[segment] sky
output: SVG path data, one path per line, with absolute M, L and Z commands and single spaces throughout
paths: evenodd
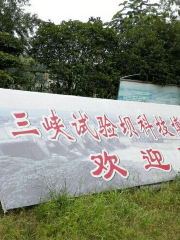
M 70 19 L 73 20 L 79 20 L 83 22 L 87 22 L 89 18 L 89 17 L 93 16 L 94 17 L 101 17 L 102 22 L 106 22 L 111 20 L 114 14 L 120 10 L 119 4 L 125 0 L 30 0 L 31 7 L 26 7 L 26 11 L 36 14 L 43 20 L 46 21 L 50 20 L 55 23 L 58 24 L 64 20 L 67 21 Z

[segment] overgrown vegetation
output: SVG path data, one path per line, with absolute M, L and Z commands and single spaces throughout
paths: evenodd
M 7 88 L 12 88 L 33 91 L 43 91 L 55 93 L 116 99 L 120 77 L 130 75 L 134 75 L 141 80 L 148 81 L 158 84 L 164 85 L 170 83 L 180 85 L 180 4 L 178 0 L 159 0 L 156 4 L 149 0 L 127 0 L 120 4 L 119 9 L 110 22 L 103 23 L 100 18 L 95 18 L 91 17 L 88 22 L 84 23 L 79 21 L 64 21 L 57 25 L 51 22 L 45 22 L 39 19 L 36 15 L 32 15 L 24 11 L 23 7 L 30 2 L 27 0 L 1 0 L 0 6 L 0 87 Z M 45 73 L 52 84 L 46 84 L 47 79 L 44 75 Z M 33 62 L 33 72 L 31 68 Z
M 7 240 L 84 240 L 100 240 L 141 239 L 152 240 L 156 239 L 173 240 L 180 240 L 180 177 L 172 182 L 169 182 L 157 187 L 146 187 L 127 189 L 121 191 L 113 190 L 107 192 L 84 196 L 77 198 L 69 198 L 67 194 L 63 193 L 57 196 L 47 203 L 43 203 L 37 206 L 25 209 L 11 211 L 4 215 L 1 209 L 0 218 L 0 239 Z

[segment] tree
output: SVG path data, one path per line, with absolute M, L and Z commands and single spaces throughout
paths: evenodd
M 15 37 L 14 36 L 4 32 L 0 32 L 0 87 L 6 88 L 11 87 L 14 85 L 16 80 L 18 80 L 18 79 L 14 73 L 17 70 L 15 69 L 19 69 L 23 66 L 22 65 L 18 57 L 22 52 L 23 51 L 23 47 L 21 41 L 20 41 Z
M 48 91 L 48 75 L 49 75 L 46 71 L 46 66 L 35 61 L 32 57 L 25 55 L 26 56 L 21 56 L 20 59 L 23 65 L 23 67 L 21 70 L 19 74 L 24 80 L 25 78 L 25 85 L 24 83 L 21 87 L 21 89 L 28 91 L 37 91 L 44 92 Z
M 150 4 L 148 0 L 144 1 L 136 0 L 130 0 L 123 3 L 124 5 L 122 10 L 115 15 L 112 21 L 109 25 L 117 30 L 119 35 L 119 42 L 120 46 L 119 51 L 119 58 L 117 62 L 120 67 L 121 74 L 123 75 L 140 74 L 139 79 L 151 81 L 162 85 L 171 83 L 180 85 L 180 23 L 175 16 L 170 18 L 166 11 L 160 10 L 159 5 Z M 125 10 L 128 12 L 123 12 Z
M 180 13 L 180 1 L 178 0 L 160 0 L 161 9 L 165 12 L 166 12 L 167 16 L 172 20 L 170 21 L 175 20 L 179 19 Z
M 57 93 L 96 97 L 116 98 L 120 74 L 118 69 L 115 69 L 116 65 L 115 59 L 116 57 L 116 49 L 118 46 L 118 40 L 116 36 L 116 31 L 112 29 L 104 27 L 102 22 L 99 18 L 98 19 L 91 18 L 86 24 L 79 21 L 73 21 L 63 22 L 59 25 L 56 25 L 50 22 L 44 22 L 40 27 L 32 39 L 32 47 L 31 54 L 40 62 L 48 66 L 48 69 L 51 74 L 50 78 L 54 80 L 54 84 L 51 85 L 51 91 Z
M 40 21 L 36 15 L 32 15 L 28 13 L 25 13 L 23 7 L 28 4 L 29 0 L 1 0 L 0 3 L 0 87 L 9 88 L 28 89 L 28 82 L 27 77 L 29 77 L 28 65 L 20 58 L 20 54 L 22 57 L 22 54 L 26 55 L 26 51 L 29 46 L 29 35 L 33 33 L 35 27 Z M 33 77 L 31 73 L 32 79 Z
M 153 16 L 156 15 L 156 16 L 161 15 L 161 12 L 159 12 L 160 4 L 156 3 L 152 3 L 148 0 L 127 0 L 120 4 L 119 3 L 120 9 L 113 17 L 111 21 L 107 24 L 108 26 L 116 29 L 120 32 L 122 32 L 126 30 L 126 29 L 130 27 L 131 28 L 142 22 L 147 15 L 150 18 L 152 14 Z
M 34 32 L 35 27 L 39 24 L 40 21 L 35 14 L 33 15 L 29 13 L 25 13 L 24 9 L 23 8 L 24 6 L 29 4 L 29 0 L 1 0 L 0 3 L 0 32 L 5 32 L 17 37 L 21 39 L 21 40 L 25 45 L 26 48 L 28 44 L 28 42 L 29 34 L 33 34 Z

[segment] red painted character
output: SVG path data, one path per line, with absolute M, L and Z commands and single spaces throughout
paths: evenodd
M 110 121 L 106 115 L 107 114 L 103 114 L 103 116 L 96 116 L 97 121 L 99 126 L 99 133 L 103 136 L 108 139 L 110 139 L 114 137 L 119 138 L 118 134 L 115 132 L 118 128 L 117 126 Z
M 163 136 L 168 136 L 166 135 L 174 136 L 175 136 L 175 135 L 168 131 L 168 127 L 166 125 L 165 120 L 164 122 L 160 116 L 159 115 L 159 120 L 158 117 L 155 117 L 156 121 L 156 125 L 158 128 L 158 132 Z
M 140 126 L 140 131 L 145 133 L 146 136 L 149 137 L 149 135 L 148 131 L 151 132 L 152 135 L 155 140 L 159 140 L 158 139 L 155 134 L 153 130 L 153 125 L 150 123 L 149 122 L 145 114 L 142 115 L 144 116 L 140 115 L 137 117 L 137 122 Z
M 13 130 L 12 135 L 15 137 L 31 135 L 33 135 L 41 137 L 41 133 L 40 132 L 37 128 L 33 127 L 34 128 L 29 128 L 30 124 L 29 120 L 27 118 L 28 116 L 26 112 L 24 111 L 19 111 L 17 112 L 11 112 L 12 115 L 15 119 L 15 123 L 18 129 L 18 131 L 14 131 Z
M 171 122 L 171 125 L 175 130 L 180 137 L 180 123 L 178 118 L 173 116 L 173 118 L 170 118 Z
M 171 165 L 169 164 L 161 164 L 165 161 L 163 161 L 163 157 L 161 153 L 160 152 L 156 150 L 148 149 L 149 150 L 141 151 L 142 156 L 143 154 L 143 159 L 147 160 L 147 162 L 144 167 L 148 171 L 153 168 L 158 169 L 160 169 L 167 172 L 171 171 Z
M 80 111 L 78 112 L 80 117 L 77 117 L 73 112 L 72 114 L 72 118 L 76 121 L 71 121 L 70 124 L 75 128 L 76 132 L 79 137 L 83 136 L 88 133 L 92 136 L 95 140 L 100 141 L 100 138 L 95 128 L 93 133 L 91 129 L 90 129 L 88 125 L 88 121 L 90 120 L 87 114 L 83 113 Z
M 97 164 L 97 168 L 91 171 L 91 175 L 94 177 L 103 177 L 104 180 L 109 181 L 114 177 L 115 173 L 116 173 L 120 174 L 123 178 L 127 178 L 129 174 L 128 171 L 118 165 L 119 163 L 119 158 L 115 155 L 108 155 L 108 152 L 105 150 L 103 150 L 102 153 L 103 154 L 91 155 L 91 159 L 96 166 Z
M 48 137 L 49 140 L 56 141 L 58 140 L 60 135 L 62 135 L 66 137 L 69 141 L 75 141 L 75 139 L 71 136 L 67 134 L 64 130 L 67 127 L 63 124 L 63 120 L 55 113 L 55 110 L 51 109 L 51 115 L 50 115 L 47 117 L 43 116 L 43 121 L 41 121 L 41 126 L 48 132 L 54 131 L 52 132 L 54 133 L 53 135 Z
M 134 137 L 134 135 L 139 138 L 140 137 L 133 124 L 130 117 L 125 116 L 121 118 L 121 116 L 118 116 L 120 121 L 120 125 L 119 123 L 120 126 L 123 130 L 123 134 L 126 135 L 127 135 L 128 131 L 129 132 L 129 136 L 130 138 Z

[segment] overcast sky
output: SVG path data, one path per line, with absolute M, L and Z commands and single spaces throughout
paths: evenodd
M 115 13 L 120 9 L 118 6 L 123 0 L 30 0 L 30 2 L 31 6 L 25 9 L 29 12 L 37 14 L 42 20 L 47 21 L 49 19 L 57 24 L 64 20 L 67 21 L 70 19 L 75 20 L 79 20 L 84 22 L 88 22 L 89 17 L 93 16 L 94 17 L 101 17 L 101 18 L 103 22 L 110 21 Z

